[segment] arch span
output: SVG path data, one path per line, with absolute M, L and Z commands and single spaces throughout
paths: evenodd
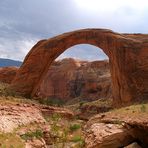
M 116 33 L 110 30 L 104 29 L 84 29 L 66 33 L 61 35 L 45 40 L 40 41 L 30 50 L 11 85 L 11 88 L 20 93 L 24 95 L 28 95 L 35 96 L 39 86 L 49 67 L 54 60 L 62 53 L 67 49 L 75 45 L 80 44 L 90 44 L 98 47 L 102 49 L 109 58 L 110 64 L 111 75 L 112 79 L 113 95 L 114 102 L 117 104 L 127 103 L 132 100 L 136 100 L 140 98 L 146 98 L 148 95 L 148 53 L 147 55 L 148 49 L 148 35 L 134 34 L 122 34 Z M 137 80 L 140 75 L 141 79 Z

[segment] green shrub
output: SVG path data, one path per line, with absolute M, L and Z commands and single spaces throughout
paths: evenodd
M 63 100 L 55 98 L 41 98 L 40 100 L 39 98 L 39 103 L 52 106 L 60 106 L 58 107 L 63 106 L 64 102 Z
M 79 124 L 72 124 L 74 125 L 70 125 L 69 129 L 71 130 L 69 131 L 73 131 L 72 132 L 77 130 L 81 128 L 81 125 Z
M 72 138 L 72 142 L 78 142 L 83 141 L 82 137 L 78 135 L 77 135 Z
M 52 121 L 58 122 L 61 118 L 61 115 L 57 113 L 54 113 L 54 115 L 53 113 L 51 117 Z
M 28 132 L 22 135 L 21 136 L 22 139 L 27 140 L 31 139 L 35 137 L 35 138 L 39 139 L 43 137 L 43 132 L 40 130 L 35 130 L 37 131 L 29 132 Z
M 0 96 L 13 96 L 13 97 L 17 96 L 16 92 L 12 90 L 9 88 L 9 84 L 7 84 L 0 82 Z
M 141 110 L 141 112 L 146 112 L 146 107 L 143 103 L 140 108 Z
M 83 106 L 84 102 L 80 102 L 79 104 L 79 108 L 81 108 Z

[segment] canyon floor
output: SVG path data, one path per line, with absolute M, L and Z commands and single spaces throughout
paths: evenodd
M 148 103 L 144 102 L 121 108 L 116 109 L 112 107 L 111 99 L 100 99 L 95 101 L 87 102 L 81 102 L 77 99 L 70 102 L 63 106 L 58 105 L 54 102 L 49 106 L 46 100 L 39 101 L 34 99 L 26 98 L 19 96 L 12 92 L 8 88 L 8 84 L 1 83 L 0 86 L 0 145 L 1 148 L 86 148 L 117 148 L 121 147 L 130 148 L 147 148 L 148 144 Z

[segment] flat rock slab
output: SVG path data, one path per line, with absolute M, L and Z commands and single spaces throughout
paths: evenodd
M 41 111 L 36 107 L 31 105 L 25 104 L 11 104 L 7 105 L 0 105 L 0 132 L 5 132 L 3 133 L 11 132 L 16 128 L 22 125 L 24 125 L 29 124 L 34 122 L 38 123 L 42 123 L 46 121 L 45 120 L 41 113 Z

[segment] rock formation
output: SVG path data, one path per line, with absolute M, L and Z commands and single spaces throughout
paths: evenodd
M 15 77 L 18 70 L 18 67 L 2 67 L 4 68 L 0 68 L 0 82 L 7 83 L 9 83 L 9 85 L 14 78 Z
M 90 44 L 98 47 L 102 49 L 106 54 L 109 58 L 110 66 L 112 81 L 113 95 L 114 105 L 118 105 L 127 104 L 131 102 L 131 101 L 135 101 L 148 98 L 148 39 L 148 35 L 144 34 L 122 34 L 116 33 L 110 30 L 104 29 L 83 29 L 81 30 L 75 31 L 63 34 L 46 40 L 42 40 L 37 43 L 31 50 L 26 57 L 13 82 L 11 88 L 23 95 L 30 96 L 35 96 L 38 91 L 39 87 L 49 68 L 52 62 L 62 53 L 67 49 L 75 45 L 80 44 Z
M 57 99 L 67 100 L 78 97 L 83 98 L 87 100 L 95 100 L 101 98 L 109 98 L 111 95 L 111 81 L 108 61 L 95 61 L 93 62 L 81 61 L 69 58 L 70 59 L 62 59 L 64 60 L 54 62 L 49 69 L 42 82 L 37 93 L 37 95 L 43 98 L 44 97 L 59 98 Z
M 116 148 L 123 147 L 127 145 L 132 142 L 133 142 L 133 138 L 132 137 L 129 133 L 129 129 L 126 129 L 121 126 L 123 125 L 114 124 L 96 123 L 90 126 L 90 129 L 87 130 L 88 133 L 85 136 L 86 148 Z

